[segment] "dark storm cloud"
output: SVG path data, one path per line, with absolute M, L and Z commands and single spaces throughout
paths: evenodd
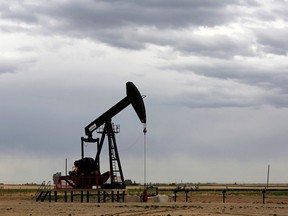
M 161 0 L 135 1 L 130 0 L 118 1 L 84 0 L 86 1 L 48 1 L 44 2 L 22 1 L 12 1 L 8 4 L 0 4 L 2 12 L 0 17 L 4 20 L 11 20 L 20 22 L 19 26 L 2 24 L 1 29 L 12 30 L 18 27 L 20 31 L 25 31 L 30 34 L 61 35 L 61 36 L 83 38 L 105 43 L 111 46 L 132 49 L 143 49 L 149 44 L 170 48 L 174 52 L 180 53 L 180 57 L 198 57 L 198 59 L 181 63 L 181 64 L 172 61 L 161 67 L 174 70 L 178 72 L 193 73 L 217 80 L 224 80 L 231 79 L 238 83 L 261 88 L 260 90 L 277 92 L 279 97 L 274 98 L 269 95 L 261 101 L 279 102 L 277 104 L 286 104 L 282 97 L 286 97 L 287 65 L 267 67 L 257 67 L 254 62 L 235 60 L 234 56 L 255 57 L 260 57 L 267 54 L 285 55 L 288 46 L 286 38 L 287 32 L 284 27 L 271 29 L 269 23 L 285 19 L 286 15 L 282 8 L 288 3 L 284 1 L 279 1 L 269 7 L 269 3 L 264 4 L 259 1 L 233 0 L 218 1 L 210 0 L 185 0 L 175 1 L 169 0 L 165 1 Z M 232 24 L 236 25 L 244 31 L 232 32 L 224 31 Z M 230 106 L 233 100 L 219 101 L 216 106 Z M 10 68 L 5 63 L 1 71 L 13 71 L 14 68 Z M 226 91 L 219 90 L 219 95 L 231 99 L 231 95 L 226 96 Z M 208 35 L 200 31 L 209 29 Z M 256 64 L 260 64 L 264 61 L 256 61 Z M 208 104 L 202 103 L 202 107 Z M 24 22 L 28 27 L 23 26 Z M 201 63 L 196 61 L 206 61 Z M 237 102 L 238 106 L 242 105 Z
M 245 5 L 255 5 L 255 1 L 233 0 L 227 1 L 199 0 L 189 1 L 185 0 L 175 1 L 168 0 L 168 1 L 159 0 L 153 1 L 134 1 L 130 0 L 118 1 L 98 1 L 86 0 L 81 2 L 75 1 L 48 1 L 39 5 L 35 5 L 23 2 L 18 2 L 9 6 L 3 7 L 3 11 L 2 17 L 24 21 L 37 21 L 36 16 L 46 16 L 63 22 L 73 28 L 77 26 L 85 28 L 96 27 L 101 27 L 105 28 L 118 27 L 129 24 L 134 25 L 141 25 L 145 26 L 150 25 L 162 28 L 170 27 L 183 28 L 183 26 L 197 25 L 211 26 L 231 21 L 231 17 L 238 17 L 234 12 L 226 9 L 230 6 Z
M 32 10 L 31 12 L 31 9 L 26 7 L 24 1 L 23 3 L 11 0 L 7 5 L 7 1 L 6 3 L 0 3 L 0 12 L 1 10 L 0 16 L 2 19 L 3 20 L 9 20 L 24 23 L 37 23 L 38 19 L 37 18 L 37 13 L 36 13 Z
M 236 8 L 239 6 L 258 6 L 254 1 L 235 0 L 231 1 L 215 1 L 211 0 L 199 1 L 188 1 L 184 0 L 178 1 L 133 1 L 129 0 L 123 1 L 97 1 L 88 0 L 80 2 L 74 1 L 49 1 L 38 5 L 21 2 L 13 3 L 8 7 L 2 6 L 3 12 L 1 15 L 1 19 L 14 20 L 36 26 L 40 32 L 47 34 L 57 34 L 78 37 L 83 37 L 101 41 L 114 46 L 132 48 L 136 49 L 143 48 L 146 43 L 152 43 L 163 45 L 170 45 L 167 35 L 157 40 L 149 35 L 149 31 L 146 36 L 140 33 L 141 28 L 153 28 L 157 31 L 167 29 L 180 31 L 188 27 L 197 28 L 200 26 L 213 26 L 227 24 L 237 19 L 244 12 Z M 177 48 L 186 50 L 190 43 Z M 153 30 L 150 34 L 154 34 Z M 28 29 L 29 33 L 32 30 Z
M 86 0 L 81 2 L 75 1 L 48 1 L 44 3 L 38 3 L 10 1 L 10 4 L 1 4 L 1 18 L 4 20 L 10 20 L 33 27 L 34 28 L 26 28 L 22 25 L 17 26 L 19 31 L 25 31 L 31 34 L 60 35 L 71 37 L 86 38 L 108 44 L 112 46 L 130 49 L 143 49 L 148 44 L 153 44 L 172 47 L 176 51 L 191 55 L 204 55 L 220 58 L 228 58 L 237 55 L 249 56 L 254 55 L 250 46 L 251 40 L 255 40 L 259 44 L 259 48 L 266 52 L 271 53 L 284 54 L 285 50 L 280 46 L 276 46 L 275 41 L 276 39 L 264 37 L 260 31 L 247 40 L 240 39 L 236 37 L 219 32 L 211 35 L 198 35 L 193 32 L 201 27 L 210 27 L 221 26 L 235 22 L 245 22 L 246 19 L 256 19 L 260 18 L 270 21 L 276 20 L 278 15 L 279 11 L 275 9 L 268 10 L 261 8 L 261 5 L 255 1 L 237 0 L 229 1 L 197 0 L 191 1 L 183 0 L 175 2 L 170 0 L 166 1 L 161 0 L 151 1 L 134 1 L 130 0 L 120 1 L 99 1 Z M 2 25 L 0 26 L 3 31 L 15 31 L 16 26 Z M 256 10 L 252 14 L 246 11 L 247 8 Z M 247 30 L 254 32 L 253 28 Z M 285 13 L 281 14 L 285 19 Z M 178 34 L 178 38 L 174 36 Z

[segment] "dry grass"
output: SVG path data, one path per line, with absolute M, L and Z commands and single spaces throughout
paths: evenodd
M 227 203 L 222 203 L 222 199 L 221 196 L 214 196 L 210 195 L 206 196 L 202 195 L 198 197 L 194 196 L 189 202 L 182 202 L 184 197 L 178 199 L 181 202 L 156 203 L 152 202 L 144 203 L 98 203 L 94 202 L 89 203 L 71 202 L 64 203 L 61 199 L 57 203 L 53 202 L 49 203 L 48 201 L 42 202 L 36 202 L 33 196 L 37 187 L 25 186 L 5 185 L 4 189 L 0 189 L 0 211 L 1 215 L 13 216 L 16 215 L 59 215 L 63 216 L 88 215 L 101 215 L 105 216 L 112 215 L 126 216 L 131 215 L 161 215 L 165 216 L 172 215 L 182 216 L 191 215 L 253 215 L 257 216 L 264 215 L 288 215 L 288 199 L 281 196 L 276 196 L 272 199 L 267 199 L 267 204 L 262 204 L 261 197 L 242 196 L 238 196 L 227 198 Z

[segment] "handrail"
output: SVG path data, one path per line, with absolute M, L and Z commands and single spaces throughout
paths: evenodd
M 43 190 L 46 191 L 51 188 L 51 181 L 48 181 Z
M 35 194 L 35 197 L 36 201 L 39 201 L 42 196 L 42 201 L 44 200 L 47 194 L 48 190 L 50 190 L 51 186 L 51 181 L 48 181 L 46 185 L 45 181 L 44 180 L 38 189 Z M 46 193 L 43 196 L 43 194 L 45 191 Z
M 45 181 L 43 181 L 37 190 L 34 197 L 37 199 L 42 191 L 43 191 L 43 189 L 45 186 Z

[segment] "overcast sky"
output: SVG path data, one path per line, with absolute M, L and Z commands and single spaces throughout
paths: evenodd
M 175 183 L 185 182 L 252 183 L 266 183 L 267 165 L 270 164 L 270 182 L 280 183 L 288 181 L 288 132 L 288 60 L 287 56 L 288 44 L 288 0 L 282 0 L 172 0 L 147 0 L 143 1 L 129 0 L 41 0 L 0 0 L 0 165 L 1 169 L 0 182 L 9 183 L 41 182 L 51 180 L 53 173 L 60 172 L 65 173 L 65 157 L 71 170 L 74 161 L 81 157 L 79 137 L 84 136 L 84 127 L 126 96 L 125 82 L 132 81 L 145 98 L 148 132 L 146 136 L 147 158 L 147 181 Z M 144 183 L 144 142 L 143 127 L 133 109 L 129 107 L 113 118 L 113 122 L 120 125 L 121 131 L 116 138 L 125 178 Z M 85 149 L 85 155 L 95 157 L 95 146 L 89 144 Z M 103 162 L 102 173 L 109 167 Z M 103 161 L 109 156 L 103 151 Z

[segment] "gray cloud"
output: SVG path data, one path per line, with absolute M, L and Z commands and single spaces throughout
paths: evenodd
M 15 72 L 17 70 L 17 66 L 15 66 L 15 62 L 7 61 L 3 60 L 1 61 L 0 59 L 0 74 L 5 73 Z
M 17 72 L 17 70 L 21 67 L 28 67 L 35 61 L 32 59 L 28 59 L 24 57 L 25 58 L 14 58 L 14 59 L 2 57 L 2 59 L 0 56 L 0 74 L 8 73 L 12 73 Z
M 10 5 L 1 4 L 3 12 L 1 15 L 2 19 L 18 21 L 21 24 L 25 23 L 32 28 L 26 28 L 20 25 L 18 26 L 19 30 L 35 34 L 57 34 L 65 36 L 81 38 L 88 38 L 108 44 L 112 46 L 131 49 L 143 49 L 148 44 L 156 44 L 162 46 L 170 46 L 177 51 L 197 55 L 206 55 L 221 58 L 228 58 L 237 55 L 249 56 L 254 55 L 250 46 L 251 40 L 259 42 L 258 48 L 264 52 L 270 53 L 285 54 L 285 47 L 279 45 L 286 40 L 274 39 L 272 35 L 269 37 L 266 30 L 263 37 L 261 31 L 255 34 L 251 33 L 251 29 L 247 28 L 247 32 L 242 34 L 242 40 L 240 37 L 235 37 L 237 33 L 232 37 L 223 32 L 210 35 L 198 35 L 192 32 L 200 27 L 211 28 L 218 26 L 223 26 L 234 22 L 242 25 L 252 17 L 257 20 L 257 17 L 262 18 L 261 12 L 267 14 L 266 19 L 270 21 L 276 20 L 276 14 L 278 18 L 279 9 L 270 10 L 268 14 L 266 9 L 261 7 L 261 3 L 254 1 L 243 1 L 238 0 L 217 2 L 209 0 L 203 1 L 188 1 L 184 0 L 175 2 L 171 1 L 152 1 L 139 2 L 131 1 L 95 1 L 87 0 L 81 3 L 76 1 L 68 2 L 50 1 L 44 4 L 39 3 L 35 4 L 31 3 L 11 1 Z M 15 30 L 16 26 L 8 26 L 2 25 L 2 29 L 8 31 Z M 255 14 L 246 12 L 244 8 L 255 9 Z M 186 28 L 190 28 L 189 32 L 182 32 Z M 244 39 L 247 34 L 251 34 L 249 38 Z M 282 32 L 283 39 L 286 32 Z M 172 33 L 175 37 L 170 37 Z
M 192 58 L 191 62 L 188 57 L 185 61 L 179 62 L 171 60 L 163 69 L 170 70 L 174 70 L 180 73 L 187 74 L 196 74 L 202 76 L 201 82 L 206 83 L 199 85 L 198 82 L 192 79 L 184 82 L 188 88 L 185 92 L 185 96 L 191 99 L 193 105 L 186 104 L 191 107 L 204 107 L 208 106 L 215 107 L 229 107 L 233 106 L 238 107 L 269 105 L 279 107 L 288 107 L 287 92 L 287 73 L 288 65 L 280 60 L 279 64 L 271 64 L 267 58 L 258 58 L 252 57 L 249 61 L 247 57 L 238 59 L 237 58 L 225 60 L 215 59 L 208 57 L 200 58 L 202 57 Z M 202 86 L 209 86 L 208 90 Z M 178 97 L 182 99 L 186 97 Z M 196 100 L 200 103 L 195 103 Z
M 162 1 L 150 1 L 140 2 L 127 0 L 125 1 L 97 1 L 87 0 L 81 3 L 76 1 L 68 2 L 51 1 L 41 4 L 31 4 L 24 2 L 12 2 L 10 7 L 2 7 L 4 12 L 2 16 L 7 18 L 30 22 L 32 21 L 36 22 L 40 21 L 34 17 L 43 15 L 55 19 L 63 20 L 63 24 L 72 27 L 73 30 L 75 26 L 82 28 L 99 27 L 108 28 L 132 24 L 145 26 L 150 25 L 164 28 L 169 27 L 181 28 L 184 26 L 190 26 L 191 24 L 208 26 L 212 25 L 221 24 L 224 22 L 231 21 L 231 17 L 238 16 L 226 9 L 230 6 L 253 5 L 255 5 L 255 1 L 239 1 L 239 0 L 215 2 L 210 0 L 200 1 L 191 1 L 183 0 L 175 2 L 166 0 L 164 5 Z
M 11 1 L 10 6 L 4 5 L 3 12 L 1 18 L 8 20 L 14 20 L 34 26 L 45 34 L 56 34 L 78 37 L 87 37 L 93 40 L 99 40 L 110 45 L 115 46 L 138 49 L 143 47 L 146 43 L 151 43 L 162 44 L 161 39 L 155 40 L 147 35 L 141 35 L 141 28 L 154 28 L 158 31 L 169 29 L 180 31 L 188 27 L 197 28 L 200 26 L 210 26 L 223 25 L 231 22 L 244 12 L 236 8 L 239 6 L 245 7 L 250 6 L 257 7 L 256 1 L 239 1 L 239 0 L 215 2 L 210 0 L 200 1 L 189 1 L 183 0 L 175 2 L 166 0 L 164 5 L 162 1 L 148 1 L 142 2 L 128 1 L 95 1 L 87 0 L 84 2 L 68 2 L 50 1 L 44 4 L 34 4 L 15 2 Z M 191 45 L 184 43 L 180 49 L 188 50 Z M 168 40 L 169 35 L 163 36 L 163 41 Z M 139 43 L 133 46 L 133 41 Z M 26 30 L 31 33 L 31 28 Z M 152 30 L 149 35 L 154 34 Z M 169 43 L 164 44 L 169 46 Z
M 269 53 L 278 55 L 282 55 L 286 56 L 288 52 L 288 43 L 286 38 L 287 36 L 288 30 L 285 28 L 268 28 L 270 29 L 260 30 L 256 31 L 257 37 L 257 42 L 258 42 L 260 46 L 259 47 L 260 51 L 264 52 L 265 53 Z
M 219 176 L 214 165 L 220 163 L 223 171 L 230 169 L 229 175 L 220 176 L 218 181 L 231 181 L 230 176 L 239 176 L 239 168 L 245 159 L 245 166 L 258 168 L 271 162 L 286 167 L 287 113 L 288 99 L 287 78 L 287 42 L 285 38 L 287 34 L 287 1 L 209 0 L 191 0 L 103 1 L 61 1 L 55 0 L 39 1 L 35 0 L 23 1 L 12 0 L 0 3 L 0 37 L 5 39 L 0 51 L 0 110 L 0 137 L 1 155 L 27 159 L 27 153 L 33 165 L 41 156 L 45 156 L 47 173 L 56 173 L 59 161 L 69 156 L 72 162 L 80 156 L 80 137 L 84 135 L 85 126 L 125 96 L 125 81 L 133 81 L 146 96 L 145 103 L 147 108 L 148 124 L 147 144 L 149 161 L 157 161 L 161 160 L 161 164 L 169 164 L 169 170 L 176 170 L 172 174 L 162 173 L 163 168 L 156 162 L 152 170 L 153 181 L 163 181 L 162 176 L 183 176 L 182 171 L 186 164 L 192 164 L 193 177 L 185 170 L 185 180 L 189 181 L 196 176 L 205 181 L 213 181 L 214 176 Z M 131 106 L 112 120 L 121 124 L 121 134 L 117 135 L 122 162 L 129 168 L 134 161 L 138 172 L 143 151 L 142 127 Z M 3 176 L 11 176 L 19 172 L 16 167 L 4 166 Z M 284 181 L 283 173 L 279 167 L 277 181 Z M 1 157 L 3 162 L 9 164 L 7 157 Z M 135 167 L 131 167 L 130 175 L 134 175 Z M 250 178 L 254 181 L 260 179 L 258 175 Z M 89 154 L 93 155 L 95 148 L 91 147 Z M 202 176 L 204 166 L 208 174 Z M 137 173 L 136 181 L 141 178 L 141 174 Z M 54 158 L 58 164 L 50 167 L 49 164 L 54 164 Z M 26 179 L 36 177 L 26 175 Z

